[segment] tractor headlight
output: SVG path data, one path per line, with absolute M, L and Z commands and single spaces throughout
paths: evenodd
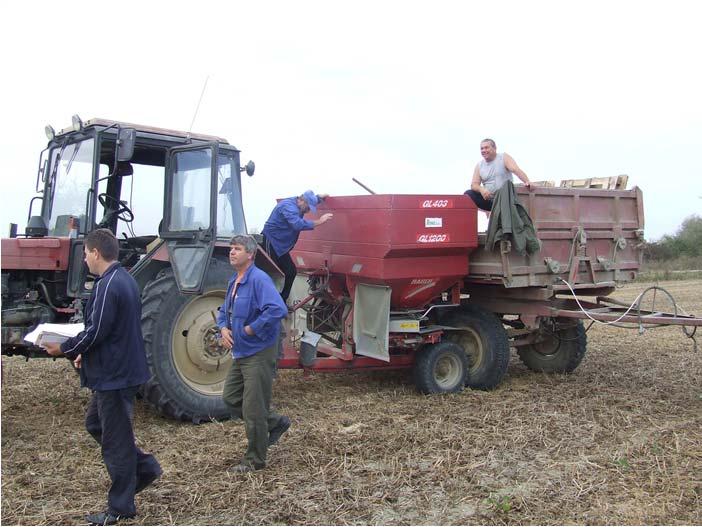
M 82 130 L 83 128 L 83 123 L 79 116 L 76 114 L 72 116 L 72 127 L 74 131 L 78 132 Z

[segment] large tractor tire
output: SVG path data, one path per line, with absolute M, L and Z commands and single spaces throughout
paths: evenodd
M 556 325 L 552 331 L 541 330 L 543 339 L 534 344 L 517 347 L 517 352 L 522 362 L 532 371 L 551 373 L 569 373 L 575 370 L 584 358 L 586 352 L 587 340 L 583 322 L 579 320 L 575 322 L 569 321 L 562 323 L 560 328 Z
M 221 397 L 226 376 L 232 361 L 230 352 L 218 344 L 218 329 L 214 318 L 225 297 L 227 281 L 233 270 L 221 260 L 212 259 L 209 267 L 202 294 L 197 296 L 180 293 L 171 268 L 164 269 L 144 289 L 142 296 L 142 325 L 147 359 L 152 376 L 143 389 L 144 398 L 156 407 L 161 414 L 171 418 L 199 423 L 213 419 L 228 419 L 230 415 Z
M 473 306 L 463 306 L 460 311 L 455 311 L 446 317 L 445 324 L 459 329 L 447 332 L 447 340 L 459 345 L 464 351 L 468 358 L 469 367 L 467 375 L 466 385 L 474 389 L 489 390 L 498 386 L 504 377 L 508 367 L 510 355 L 508 336 L 500 320 L 495 314 Z
M 468 370 L 468 358 L 460 346 L 451 342 L 441 342 L 429 346 L 418 352 L 414 367 L 414 378 L 417 389 L 423 394 L 453 393 L 461 391 L 464 387 Z

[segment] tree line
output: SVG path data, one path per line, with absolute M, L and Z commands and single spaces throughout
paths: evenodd
M 695 214 L 690 216 L 685 219 L 674 235 L 664 235 L 659 241 L 653 242 L 646 242 L 644 248 L 644 260 L 652 262 L 656 261 L 660 262 L 674 260 L 683 257 L 694 258 L 702 256 L 702 217 Z

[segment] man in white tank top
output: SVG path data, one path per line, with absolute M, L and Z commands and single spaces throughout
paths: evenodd
M 517 165 L 513 158 L 506 153 L 497 154 L 495 142 L 491 139 L 484 139 L 480 144 L 480 149 L 483 160 L 476 165 L 470 189 L 464 193 L 470 196 L 480 209 L 490 211 L 492 206 L 494 194 L 507 181 L 511 181 L 515 173 L 527 188 L 531 189 L 531 184 L 529 178 Z

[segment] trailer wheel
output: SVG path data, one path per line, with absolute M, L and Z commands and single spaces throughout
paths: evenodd
M 583 322 L 579 320 L 574 324 L 570 323 L 569 327 L 562 327 L 552 332 L 542 332 L 545 339 L 537 343 L 518 347 L 517 352 L 522 362 L 532 371 L 551 373 L 569 373 L 575 370 L 584 358 L 586 352 L 587 340 Z
M 164 269 L 145 288 L 142 295 L 142 325 L 146 354 L 152 376 L 143 389 L 144 398 L 154 405 L 161 414 L 171 418 L 199 423 L 213 418 L 222 420 L 231 417 L 221 397 L 226 375 L 232 361 L 230 353 L 218 344 L 217 337 L 218 329 L 213 318 L 224 299 L 227 281 L 232 271 L 224 262 L 213 259 L 210 264 L 202 296 L 180 294 L 171 268 Z
M 452 393 L 461 391 L 464 387 L 468 368 L 468 358 L 459 346 L 451 342 L 441 342 L 429 346 L 418 352 L 414 368 L 414 376 L 415 384 L 420 392 L 425 394 Z
M 467 356 L 469 364 L 466 385 L 473 389 L 490 390 L 499 385 L 507 371 L 510 356 L 509 343 L 507 334 L 499 318 L 494 314 L 473 306 L 464 306 L 461 310 L 450 314 L 446 320 L 446 324 L 461 329 L 449 332 L 447 339 L 461 347 Z

